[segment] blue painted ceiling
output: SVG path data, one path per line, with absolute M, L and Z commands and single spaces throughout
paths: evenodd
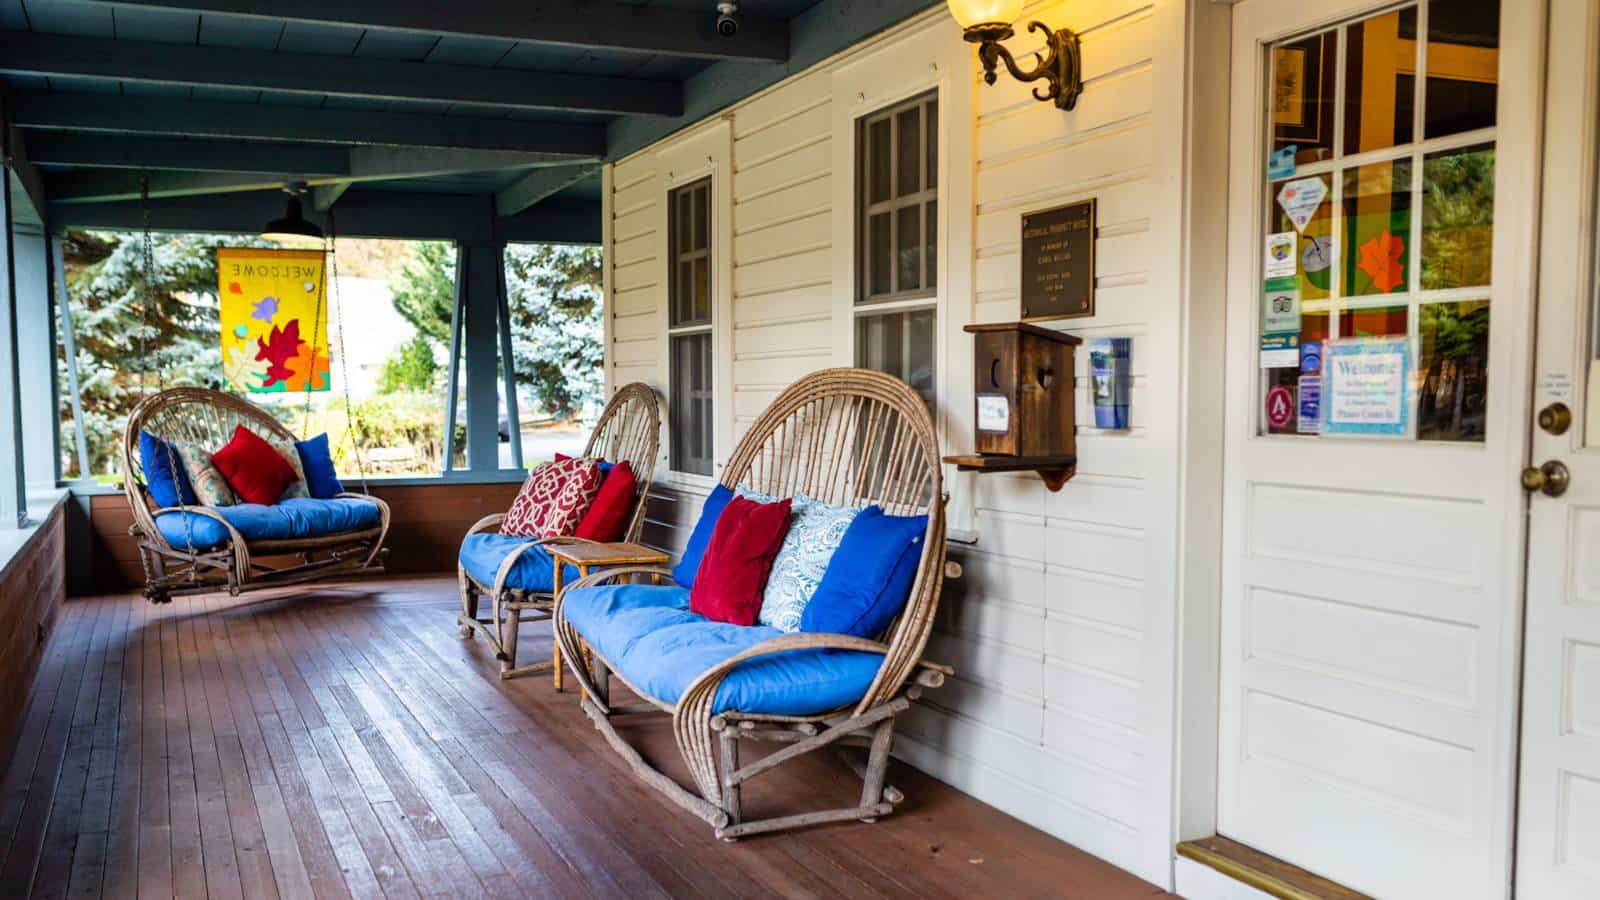
M 751 32 L 730 40 L 709 36 L 716 0 L 599 0 L 609 7 L 649 7 L 659 28 L 676 28 L 668 50 L 634 49 L 664 44 L 653 39 L 618 40 L 608 26 L 584 32 L 582 18 L 597 0 L 461 0 L 428 8 L 473 7 L 480 17 L 407 28 L 346 24 L 355 21 L 396 22 L 382 0 L 292 0 L 295 14 L 284 16 L 271 0 L 0 0 L 0 38 L 27 52 L 0 53 L 0 84 L 25 157 L 33 136 L 55 156 L 32 160 L 43 174 L 52 218 L 69 224 L 93 204 L 129 203 L 129 186 L 148 176 L 156 200 L 273 189 L 272 183 L 304 180 L 331 189 L 331 198 L 368 191 L 495 195 L 516 214 L 538 202 L 597 205 L 600 190 L 594 164 L 628 150 L 616 137 L 664 133 L 705 107 L 693 77 L 712 66 L 749 69 L 730 81 L 751 92 L 811 60 L 792 58 L 784 47 L 801 47 L 808 57 L 831 42 L 844 46 L 934 0 L 744 0 L 740 14 L 766 24 L 763 50 L 727 51 Z M 350 154 L 349 178 L 282 171 L 221 176 L 208 166 L 186 171 L 181 160 L 254 141 L 307 142 Z M 579 78 L 588 91 L 586 101 L 525 103 L 508 87 L 502 104 L 495 79 L 537 90 L 528 73 Z M 339 93 L 344 84 L 276 78 L 279 56 L 289 69 L 315 71 L 324 56 L 331 68 L 359 63 L 377 73 L 359 90 Z M 356 157 L 365 148 L 424 148 L 447 162 L 370 169 Z M 569 32 L 560 43 L 493 36 L 501 23 L 533 19 L 517 33 L 539 39 L 538 16 L 553 8 L 567 15 Z M 249 78 L 235 77 L 213 51 L 235 49 L 256 66 Z M 321 132 L 295 133 L 291 110 L 318 110 Z M 237 132 L 208 131 L 217 111 L 238 106 Z M 170 66 L 139 68 L 139 52 L 163 60 L 163 44 L 174 45 Z M 427 67 L 440 66 L 438 82 L 466 87 L 435 91 Z M 399 72 L 395 90 L 384 89 L 384 72 Z M 160 115 L 112 114 L 135 105 Z M 656 105 L 649 109 L 616 108 L 625 101 Z M 66 105 L 80 109 L 76 119 L 59 111 Z M 277 117 L 277 131 L 257 121 Z M 725 94 L 728 77 L 713 80 Z M 632 11 L 611 9 L 626 20 Z

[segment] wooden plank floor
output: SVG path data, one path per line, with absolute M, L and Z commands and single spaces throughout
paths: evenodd
M 372 581 L 242 597 L 181 598 L 158 608 L 131 594 L 69 600 L 5 762 L 0 789 L 0 892 L 9 897 L 359 897 L 492 896 L 625 897 L 844 896 L 1141 898 L 1162 895 L 1157 889 L 896 762 L 889 779 L 908 794 L 898 813 L 874 825 L 837 825 L 729 844 L 634 780 L 577 709 L 575 693 L 555 694 L 544 676 L 501 682 L 483 643 L 457 637 L 453 578 Z M 817 756 L 777 770 L 745 791 L 751 814 L 851 803 L 860 789 L 837 757 Z M 669 726 L 662 721 L 630 727 L 648 757 L 673 756 Z M 528 626 L 522 644 L 531 659 L 548 646 L 548 625 Z

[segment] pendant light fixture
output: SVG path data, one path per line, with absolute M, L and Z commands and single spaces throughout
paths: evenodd
M 306 184 L 297 182 L 285 185 L 283 189 L 288 198 L 284 216 L 268 222 L 261 232 L 261 238 L 297 245 L 320 244 L 324 241 L 324 233 L 320 227 L 304 218 L 301 197 L 306 191 Z

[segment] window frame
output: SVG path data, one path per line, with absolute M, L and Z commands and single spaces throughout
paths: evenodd
M 712 174 L 704 174 L 669 188 L 666 193 L 667 291 L 666 368 L 669 410 L 668 469 L 688 477 L 713 478 L 716 468 L 716 427 L 715 423 L 717 383 L 716 311 L 718 286 L 716 248 L 715 180 Z M 703 358 L 708 383 L 701 391 L 682 389 L 677 350 L 685 338 L 702 338 L 707 346 L 707 358 Z M 683 319 L 679 316 L 686 303 L 691 311 L 695 300 L 681 296 L 683 286 L 678 276 L 681 264 L 702 262 L 706 269 L 705 316 Z M 708 453 L 691 460 L 683 454 L 685 429 L 693 423 Z M 702 228 L 680 222 L 680 199 L 688 196 L 691 220 L 704 216 Z M 683 247 L 684 232 L 705 234 L 704 246 Z M 705 410 L 703 419 L 695 423 L 691 410 L 699 407 Z M 704 459 L 704 470 L 687 467 Z
M 947 254 L 939 212 L 944 205 L 941 151 L 938 140 L 941 88 L 936 84 L 857 116 L 851 121 L 854 143 L 854 218 L 852 308 L 849 322 L 852 365 L 866 367 L 864 359 L 870 351 L 861 334 L 865 319 L 900 315 L 908 327 L 911 313 L 930 311 L 933 317 L 931 357 L 933 364 L 930 413 L 940 422 L 939 403 L 944 366 L 940 365 L 941 285 L 937 270 Z M 920 247 L 921 282 L 916 289 L 898 290 L 898 267 L 891 267 L 891 292 L 871 295 L 870 223 L 873 216 L 889 214 L 891 256 L 897 245 L 899 210 L 913 207 L 920 209 L 922 228 L 934 228 L 931 242 L 924 230 Z M 919 109 L 918 150 L 924 184 L 921 190 L 875 203 L 870 202 L 868 181 L 874 164 L 870 152 L 870 129 L 878 122 L 888 122 L 890 138 L 888 176 L 892 192 L 898 181 L 900 117 L 906 110 Z M 910 329 L 904 329 L 901 337 L 903 347 Z M 926 252 L 929 245 L 935 250 L 931 256 Z
M 854 119 L 855 162 L 853 215 L 855 219 L 854 256 L 854 304 L 859 307 L 910 301 L 935 301 L 938 296 L 940 176 L 938 137 L 940 91 L 936 85 L 903 99 L 878 107 Z M 922 239 L 919 245 L 919 286 L 901 289 L 899 265 L 889 265 L 890 290 L 882 293 L 872 293 L 871 221 L 878 215 L 888 215 L 890 260 L 898 253 L 900 212 L 913 207 L 919 209 Z M 918 191 L 898 196 L 901 127 L 900 116 L 911 109 L 919 110 L 917 142 L 922 185 Z M 869 183 L 873 166 L 871 130 L 879 121 L 888 124 L 888 178 L 890 198 L 872 202 Z M 933 241 L 929 241 L 925 230 L 934 227 Z M 932 260 L 926 250 L 931 246 L 936 250 Z M 928 123 L 931 111 L 933 126 Z

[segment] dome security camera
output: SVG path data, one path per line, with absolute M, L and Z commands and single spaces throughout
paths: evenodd
M 739 29 L 739 23 L 737 18 L 738 6 L 737 2 L 717 2 L 718 16 L 716 22 L 716 30 L 719 35 L 726 38 L 734 37 Z

